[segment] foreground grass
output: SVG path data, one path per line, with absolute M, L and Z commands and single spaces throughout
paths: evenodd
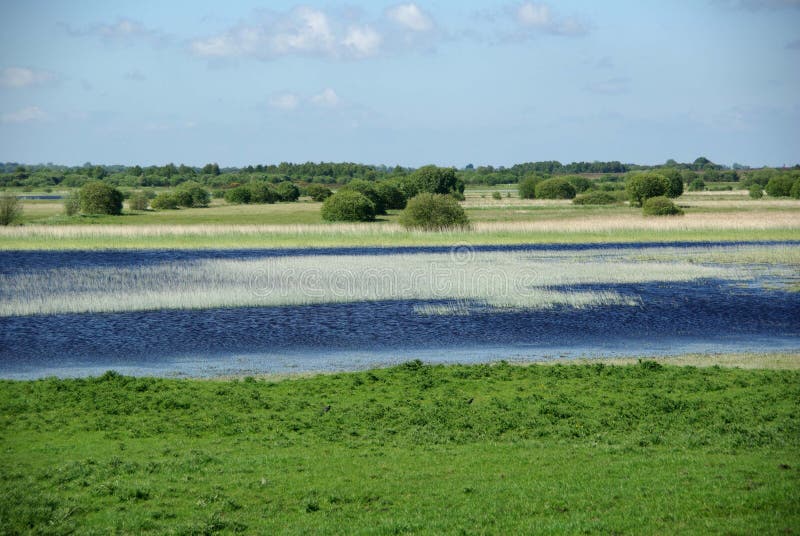
M 680 368 L 648 362 L 626 366 L 581 365 L 544 367 L 497 365 L 431 367 L 414 362 L 390 369 L 289 380 L 197 381 L 121 377 L 112 373 L 96 379 L 0 383 L 0 478 L 0 533 L 150 533 L 200 534 L 223 533 L 567 533 L 791 533 L 800 529 L 800 373 L 794 371 Z

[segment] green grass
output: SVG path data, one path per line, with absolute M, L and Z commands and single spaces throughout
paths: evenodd
M 800 528 L 800 371 L 750 370 L 661 366 L 650 362 L 624 366 L 425 366 L 414 362 L 388 369 L 280 381 L 248 378 L 240 381 L 169 380 L 108 375 L 94 379 L 0 383 L 0 533 L 95 534 L 330 533 L 351 534 L 672 533 L 705 534 L 796 533 Z

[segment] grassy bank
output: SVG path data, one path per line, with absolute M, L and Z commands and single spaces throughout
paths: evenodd
M 0 498 L 0 532 L 79 533 L 374 533 L 675 533 L 790 533 L 800 528 L 800 375 L 797 371 L 675 367 L 650 363 L 622 366 L 583 365 L 546 367 L 498 365 L 431 367 L 414 362 L 389 369 L 291 380 L 191 381 L 130 378 L 109 374 L 97 379 L 0 383 L 0 475 L 4 483 Z

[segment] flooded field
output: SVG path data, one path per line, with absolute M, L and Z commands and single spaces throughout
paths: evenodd
M 693 352 L 800 350 L 800 295 L 797 291 L 800 244 L 793 242 L 770 243 L 638 244 L 300 250 L 0 252 L 0 376 L 7 378 L 96 375 L 111 368 L 127 374 L 194 377 L 245 374 L 361 369 L 417 358 L 430 362 L 530 361 L 566 357 L 665 355 Z

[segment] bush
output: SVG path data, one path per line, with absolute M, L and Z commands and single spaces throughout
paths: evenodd
M 407 228 L 417 228 L 427 230 L 437 230 L 456 227 L 466 227 L 469 222 L 465 212 L 456 199 L 449 195 L 422 193 L 409 200 L 399 219 L 400 224 Z
M 123 195 L 119 190 L 102 182 L 89 182 L 82 187 L 80 191 L 80 202 L 81 212 L 88 214 L 102 214 L 117 215 L 121 214 L 123 205 Z
M 404 183 L 403 188 L 408 199 L 420 193 L 453 194 L 463 195 L 464 187 L 464 183 L 457 176 L 454 168 L 441 168 L 433 165 L 429 165 L 420 168 L 408 177 Z
M 668 183 L 667 197 L 672 198 L 680 197 L 683 193 L 684 189 L 684 183 L 683 178 L 680 172 L 673 168 L 668 168 L 660 170 L 659 173 L 667 179 Z
M 706 186 L 704 181 L 703 180 L 698 178 L 698 179 L 693 180 L 689 186 L 689 191 L 704 191 Z
M 762 187 L 758 184 L 755 183 L 749 186 L 749 194 L 750 198 L 755 199 L 761 199 L 763 196 L 763 191 Z
M 539 199 L 573 199 L 576 195 L 576 188 L 566 180 L 562 178 L 552 178 L 543 181 L 536 185 L 535 190 L 535 197 Z
M 129 205 L 131 210 L 143 211 L 148 209 L 149 201 L 147 196 L 144 192 L 138 191 L 132 193 L 129 200 Z
M 0 225 L 6 226 L 15 223 L 21 219 L 23 212 L 22 203 L 14 194 L 8 193 L 3 193 L 0 197 Z
M 682 210 L 674 204 L 674 202 L 665 196 L 657 196 L 646 199 L 643 205 L 643 214 L 647 216 L 679 215 L 683 214 Z
M 278 200 L 286 202 L 293 202 L 298 200 L 300 196 L 300 192 L 297 186 L 292 183 L 293 182 L 285 181 L 278 184 L 275 189 L 276 195 L 277 193 Z
M 199 184 L 195 182 L 187 182 L 182 184 L 181 184 L 175 192 L 180 206 L 187 207 L 207 207 L 210 201 L 210 195 L 208 191 Z
M 795 199 L 800 199 L 800 178 L 796 180 L 795 181 L 790 191 L 790 196 Z
M 340 190 L 348 190 L 358 192 L 367 197 L 375 205 L 375 215 L 386 214 L 386 207 L 383 199 L 376 188 L 374 183 L 372 182 L 360 179 L 356 179 L 351 181 Z
M 573 199 L 573 203 L 577 205 L 603 205 L 614 204 L 619 201 L 616 196 L 610 193 L 602 191 L 595 191 L 578 195 Z
M 639 173 L 630 176 L 626 183 L 626 189 L 631 205 L 640 206 L 649 198 L 666 195 L 669 189 L 669 180 L 662 175 L 655 173 Z
M 501 200 L 502 198 L 501 192 L 495 191 L 492 194 L 492 198 L 496 200 Z
M 77 215 L 80 211 L 80 192 L 76 190 L 72 190 L 64 200 L 64 211 L 67 216 L 72 216 Z
M 521 180 L 518 185 L 518 191 L 520 199 L 533 199 L 536 197 L 535 190 L 537 184 L 545 180 L 543 177 L 535 176 L 529 176 Z
M 791 191 L 794 181 L 789 175 L 779 175 L 770 179 L 765 188 L 766 193 L 773 197 L 786 197 L 790 196 Z
M 330 189 L 320 184 L 310 184 L 306 189 L 307 194 L 312 200 L 317 202 L 321 202 L 329 197 L 334 194 Z
M 224 197 L 225 201 L 229 203 L 236 204 L 242 204 L 250 202 L 251 193 L 250 189 L 246 186 L 238 186 L 225 192 Z
M 164 192 L 159 194 L 152 200 L 150 204 L 153 209 L 158 210 L 173 210 L 178 209 L 179 203 L 178 197 L 172 193 Z
M 387 209 L 401 209 L 405 208 L 407 200 L 399 184 L 393 181 L 383 181 L 376 183 L 375 188 L 378 194 L 381 198 L 384 206 Z
M 275 203 L 278 199 L 278 194 L 266 181 L 257 181 L 251 183 L 246 186 L 249 190 L 250 195 L 246 202 L 261 204 L 270 204 Z
M 564 177 L 575 189 L 577 193 L 582 193 L 592 188 L 592 181 L 582 176 L 576 175 L 573 175 Z
M 321 211 L 322 218 L 327 221 L 373 221 L 375 218 L 375 206 L 373 202 L 361 193 L 353 190 L 341 190 L 326 199 L 323 203 Z

